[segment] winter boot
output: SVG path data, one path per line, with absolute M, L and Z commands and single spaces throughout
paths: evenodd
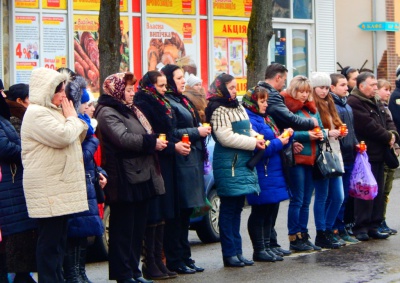
M 31 276 L 29 272 L 19 272 L 15 275 L 13 283 L 36 283 L 36 282 Z
M 315 240 L 315 245 L 321 247 L 321 248 L 334 249 L 340 248 L 340 244 L 334 241 L 333 237 L 329 234 L 329 237 L 324 230 L 317 230 L 317 234 Z
M 273 262 L 277 261 L 275 256 L 271 256 L 265 249 L 264 238 L 264 234 L 263 227 L 261 226 L 254 225 L 250 219 L 249 218 L 248 227 L 248 231 L 253 247 L 253 259 L 254 261 L 265 262 Z
M 304 252 L 313 250 L 311 249 L 313 248 L 305 244 L 303 240 L 300 232 L 294 235 L 289 235 L 290 249 L 294 251 Z
M 81 282 L 86 283 L 92 283 L 88 278 L 86 274 L 85 266 L 86 262 L 87 246 L 87 238 L 82 238 L 80 242 L 79 250 L 80 248 L 79 256 L 78 267 L 79 271 L 79 275 L 81 279 Z
M 157 266 L 161 272 L 168 275 L 168 278 L 175 278 L 179 275 L 175 272 L 171 271 L 166 267 L 163 259 L 165 258 L 163 254 L 164 230 L 165 224 L 163 223 L 157 225 L 155 230 L 154 253 L 155 262 Z
M 339 232 L 336 228 L 335 230 L 332 230 L 333 236 L 336 241 L 340 243 L 341 246 L 345 246 L 346 244 L 346 242 L 340 237 Z
M 148 225 L 146 228 L 144 243 L 143 248 L 144 249 L 142 270 L 144 277 L 154 280 L 160 280 L 169 278 L 168 274 L 161 271 L 157 265 L 155 261 L 155 241 L 156 225 Z
M 276 253 L 270 248 L 270 240 L 268 239 L 264 239 L 264 244 L 266 253 L 268 254 L 276 260 L 274 261 L 282 261 L 284 260 L 283 257 Z
M 74 238 L 75 239 L 68 239 L 67 248 L 66 254 L 65 254 L 63 266 L 65 283 L 82 283 L 81 279 L 79 275 L 79 255 L 80 249 L 79 240 Z
M 345 242 L 350 243 L 356 243 L 360 242 L 358 240 L 354 238 L 349 235 L 346 229 L 342 229 L 344 230 L 339 230 L 339 234 L 340 238 L 344 240 Z
M 313 250 L 317 251 L 321 251 L 321 247 L 315 245 L 309 240 L 311 239 L 310 235 L 306 232 L 302 232 L 301 234 L 303 242 L 307 245 L 311 247 Z

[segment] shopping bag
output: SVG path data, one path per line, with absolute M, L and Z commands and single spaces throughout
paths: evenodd
M 368 156 L 366 152 L 358 153 L 356 157 L 354 167 L 350 179 L 349 195 L 355 198 L 366 200 L 373 200 L 377 196 L 378 192 L 378 186 L 375 178 L 371 170 L 371 166 L 368 160 Z
M 192 214 L 191 214 L 190 218 L 195 218 L 200 217 L 205 215 L 211 210 L 212 206 L 212 205 L 208 199 L 209 198 L 205 198 L 205 202 L 204 206 L 199 207 L 195 207 L 193 210 Z

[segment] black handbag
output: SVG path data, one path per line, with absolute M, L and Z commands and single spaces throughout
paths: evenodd
M 341 176 L 344 174 L 344 168 L 343 168 L 338 155 L 334 153 L 330 145 L 329 141 L 326 141 L 326 150 L 323 149 L 322 144 L 318 144 L 320 150 L 319 154 L 316 159 L 314 167 L 313 177 L 316 179 L 323 179 Z
M 395 169 L 399 167 L 399 162 L 398 157 L 395 151 L 394 147 L 391 147 L 387 146 L 384 153 L 384 161 L 386 165 L 387 166 L 391 169 Z
M 293 144 L 292 142 L 286 147 L 284 147 L 280 153 L 283 167 L 292 167 L 296 165 L 294 155 L 293 148 Z

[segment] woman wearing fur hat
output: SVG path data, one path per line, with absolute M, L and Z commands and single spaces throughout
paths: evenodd
M 109 245 L 109 280 L 115 280 L 119 283 L 140 282 L 153 282 L 143 278 L 139 266 L 142 243 L 147 222 L 150 199 L 154 197 L 165 193 L 164 185 L 159 166 L 157 152 L 164 150 L 167 146 L 167 142 L 157 138 L 149 122 L 145 116 L 133 103 L 135 78 L 132 72 L 113 74 L 106 78 L 103 84 L 104 94 L 100 96 L 95 113 L 98 124 L 102 149 L 102 164 L 108 175 L 108 180 L 105 188 L 106 200 L 110 208 Z
M 29 84 L 30 103 L 23 120 L 21 129 L 22 151 L 22 160 L 24 168 L 24 176 L 23 180 L 24 190 L 29 216 L 38 220 L 37 265 L 39 282 L 58 283 L 64 283 L 62 267 L 66 245 L 67 233 L 67 222 L 69 215 L 88 210 L 88 206 L 84 168 L 82 161 L 82 154 L 81 143 L 86 135 L 88 127 L 85 122 L 78 118 L 72 103 L 66 98 L 65 87 L 70 75 L 45 68 L 36 68 L 32 72 Z
M 295 153 L 295 163 L 297 164 L 289 169 L 290 178 L 292 182 L 291 191 L 291 195 L 288 213 L 288 223 L 290 250 L 299 251 L 321 250 L 321 248 L 313 244 L 309 239 L 308 227 L 309 209 L 314 188 L 313 179 L 313 166 L 317 155 L 319 151 L 317 144 L 326 136 L 322 131 L 318 131 L 311 130 L 307 131 L 295 131 L 293 138 L 304 146 L 300 153 Z M 318 111 L 312 98 L 312 88 L 309 78 L 302 76 L 297 76 L 292 79 L 287 90 L 281 93 L 285 100 L 285 104 L 292 113 L 304 118 L 316 118 L 319 124 L 319 128 L 323 128 Z
M 338 214 L 344 199 L 344 193 L 342 177 L 322 178 L 314 175 L 315 196 L 314 205 L 314 216 L 317 233 L 315 241 L 315 245 L 325 248 L 333 249 L 338 248 L 345 243 L 338 235 L 334 235 L 333 227 Z M 311 76 L 311 83 L 313 87 L 313 98 L 321 118 L 323 124 L 323 128 L 334 153 L 339 157 L 343 167 L 343 162 L 340 148 L 340 144 L 338 139 L 347 135 L 348 131 L 342 132 L 339 130 L 343 123 L 339 116 L 332 97 L 329 93 L 329 89 L 331 85 L 331 79 L 329 74 L 321 72 L 313 72 Z M 326 150 L 326 142 L 323 149 Z M 339 239 L 342 243 L 338 242 Z
M 182 93 L 192 102 L 196 108 L 200 117 L 200 121 L 203 123 L 206 122 L 205 116 L 205 112 L 204 112 L 207 105 L 206 95 L 205 90 L 202 86 L 202 80 L 191 73 L 186 83 L 184 92 Z
M 174 115 L 173 127 L 172 131 L 175 139 L 181 140 L 184 134 L 188 136 L 190 144 L 190 152 L 187 156 L 175 155 L 176 162 L 174 168 L 176 175 L 175 185 L 177 189 L 179 200 L 176 205 L 178 212 L 173 218 L 166 221 L 164 246 L 167 263 L 167 267 L 171 270 L 184 274 L 191 274 L 204 271 L 204 268 L 197 266 L 191 256 L 191 252 L 188 237 L 188 232 L 190 221 L 190 217 L 194 207 L 199 207 L 204 206 L 205 197 L 204 188 L 204 161 L 207 157 L 206 154 L 205 139 L 211 131 L 211 127 L 206 127 L 200 126 L 200 120 L 196 109 L 191 101 L 183 94 L 185 82 L 183 70 L 176 65 L 172 65 L 168 64 L 161 69 L 161 73 L 165 75 L 167 79 L 167 86 L 166 97 L 169 101 Z
M 7 104 L 4 98 L 0 94 L 0 166 L 2 178 L 0 176 L 0 222 L 1 232 L 3 239 L 0 243 L 0 283 L 8 282 L 7 277 L 7 272 L 17 273 L 14 279 L 14 283 L 31 282 L 35 282 L 32 278 L 29 273 L 36 271 L 36 261 L 35 256 L 37 238 L 36 227 L 36 220 L 29 218 L 23 189 L 23 168 L 21 160 L 21 141 L 19 135 L 10 122 L 10 112 Z
M 83 159 L 85 169 L 86 185 L 89 210 L 71 215 L 68 221 L 68 231 L 67 250 L 64 262 L 64 277 L 67 283 L 90 282 L 87 277 L 85 269 L 86 257 L 87 237 L 92 236 L 102 236 L 104 229 L 99 213 L 97 204 L 96 193 L 94 185 L 97 180 L 103 180 L 99 185 L 105 186 L 106 178 L 102 175 L 106 173 L 100 169 L 95 171 L 94 154 L 99 144 L 99 140 L 93 136 L 94 132 L 89 116 L 84 114 L 89 100 L 89 95 L 86 89 L 86 82 L 84 78 L 80 76 L 76 76 L 66 87 L 66 93 L 68 98 L 72 101 L 80 119 L 86 122 L 88 129 L 86 136 L 82 144 Z M 101 175 L 96 179 L 96 174 Z M 101 170 L 102 173 L 96 173 Z
M 172 219 L 176 216 L 179 199 L 175 185 L 174 162 L 174 157 L 175 153 L 186 156 L 190 153 L 190 145 L 182 142 L 173 136 L 173 113 L 170 102 L 165 96 L 167 81 L 166 77 L 158 71 L 148 71 L 139 82 L 138 90 L 135 95 L 134 103 L 145 115 L 148 119 L 155 133 L 160 134 L 165 134 L 168 142 L 167 148 L 159 153 L 158 157 L 166 191 L 165 195 L 152 199 L 150 206 L 150 213 L 147 226 L 144 244 L 143 273 L 152 279 L 172 278 L 177 276 L 177 273 L 167 269 L 162 260 L 162 254 L 164 238 L 165 219 Z

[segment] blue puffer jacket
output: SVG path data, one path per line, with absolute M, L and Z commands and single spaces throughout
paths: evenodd
M 21 141 L 19 136 L 10 122 L 1 116 L 0 117 L 0 164 L 2 176 L 2 179 L 0 183 L 0 228 L 3 236 L 7 236 L 36 228 L 36 220 L 29 218 L 24 195 L 22 182 L 23 174 L 23 169 L 21 161 Z
M 97 203 L 96 194 L 94 186 L 95 180 L 95 171 L 94 154 L 99 144 L 99 140 L 93 136 L 87 136 L 82 144 L 82 148 L 86 178 L 87 198 L 88 198 L 89 210 L 72 215 L 68 221 L 68 237 L 78 237 L 99 236 L 103 234 L 104 230 L 101 218 L 100 219 Z
M 269 125 L 265 123 L 265 119 L 259 115 L 258 115 L 247 109 L 246 108 L 253 129 L 260 134 L 264 135 L 264 139 L 270 141 L 270 144 L 265 151 L 263 159 L 256 166 L 261 193 L 258 195 L 248 195 L 247 200 L 250 205 L 258 205 L 272 203 L 276 203 L 288 199 L 289 197 L 286 184 L 284 177 L 282 163 L 280 155 L 280 152 L 283 148 L 283 144 L 279 139 L 275 137 L 274 133 Z
M 258 179 L 256 175 L 255 169 L 251 170 L 246 167 L 246 163 L 253 155 L 252 151 L 237 149 L 238 148 L 224 147 L 214 135 L 216 142 L 213 155 L 213 172 L 218 196 L 238 196 L 252 194 L 258 194 L 260 190 L 258 183 Z M 242 135 L 250 136 L 250 120 L 242 120 L 231 123 L 233 132 Z

